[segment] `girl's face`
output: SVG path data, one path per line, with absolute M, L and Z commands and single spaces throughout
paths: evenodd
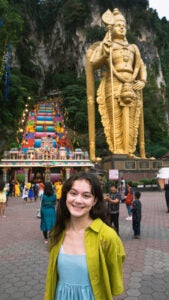
M 97 201 L 93 195 L 91 191 L 91 186 L 89 182 L 84 179 L 80 180 L 75 180 L 73 183 L 72 187 L 67 194 L 66 204 L 71 216 L 74 217 L 80 218 L 81 217 L 89 217 L 89 213 L 90 211 Z

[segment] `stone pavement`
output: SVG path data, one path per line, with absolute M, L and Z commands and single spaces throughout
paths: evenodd
M 120 296 L 113 299 L 138 300 L 169 300 L 169 215 L 166 211 L 164 192 L 158 192 L 143 192 L 141 199 L 143 206 L 143 213 L 141 229 L 142 235 L 140 240 L 132 239 L 133 235 L 131 221 L 126 221 L 127 211 L 125 205 L 121 203 L 120 210 L 120 234 L 124 244 L 126 252 L 126 260 L 124 266 L 124 274 L 125 292 Z M 6 209 L 6 218 L 0 217 L 0 300 L 43 300 L 45 281 L 48 259 L 48 252 L 47 247 L 43 242 L 42 234 L 39 228 L 40 220 L 36 218 L 36 211 L 39 206 L 39 202 L 25 205 L 24 201 L 20 198 L 9 198 L 9 204 Z

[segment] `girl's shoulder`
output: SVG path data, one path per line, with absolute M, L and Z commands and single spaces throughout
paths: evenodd
M 105 254 L 109 252 L 112 253 L 118 253 L 118 255 L 123 255 L 121 256 L 125 257 L 125 253 L 123 244 L 120 238 L 116 232 L 113 228 L 104 223 L 100 231 L 99 236 L 99 242 L 102 248 L 105 253 Z
M 110 239 L 117 236 L 117 234 L 115 230 L 110 226 L 108 225 L 99 218 L 98 218 L 94 220 L 90 227 L 96 232 L 98 232 L 98 233 L 100 237 L 104 237 L 106 239 Z
M 100 234 L 102 237 L 103 235 L 105 239 L 109 239 L 113 238 L 117 236 L 117 234 L 115 230 L 116 229 L 114 229 L 110 226 L 103 222 L 102 229 L 101 227 Z

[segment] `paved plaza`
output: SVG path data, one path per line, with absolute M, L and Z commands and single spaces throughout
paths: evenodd
M 124 266 L 124 272 L 125 292 L 120 296 L 113 299 L 138 300 L 169 300 L 169 214 L 166 213 L 166 207 L 165 203 L 164 192 L 143 192 L 141 199 L 143 205 L 142 218 L 142 235 L 140 240 L 132 239 L 133 235 L 131 221 L 124 220 L 127 215 L 125 204 L 121 204 L 120 209 L 120 234 L 124 244 L 126 252 L 126 260 Z M 6 218 L 0 217 L 0 300 L 26 300 L 30 299 L 39 300 L 43 300 L 46 273 L 48 261 L 48 252 L 47 245 L 44 244 L 42 234 L 39 228 L 40 220 L 36 218 L 36 212 L 40 202 L 25 205 L 24 201 L 20 198 L 11 197 L 6 210 Z

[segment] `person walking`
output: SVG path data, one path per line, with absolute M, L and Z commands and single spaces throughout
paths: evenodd
M 20 186 L 19 182 L 15 182 L 15 197 L 20 197 Z
M 134 238 L 139 239 L 140 237 L 141 218 L 142 210 L 142 205 L 140 200 L 141 194 L 138 190 L 136 193 L 135 191 L 135 195 L 134 200 L 132 206 L 132 222 L 134 234 Z
M 8 206 L 8 200 L 10 187 L 9 182 L 6 182 L 5 185 L 4 190 L 5 188 L 6 198 L 6 206 Z
M 62 187 L 63 185 L 61 180 L 59 180 L 55 186 L 56 190 L 56 194 L 57 200 L 58 202 L 60 200 L 62 191 Z
M 0 214 L 2 217 L 6 217 L 5 215 L 6 199 L 5 184 L 3 181 L 0 181 Z
M 35 182 L 33 185 L 34 201 L 36 202 L 38 198 L 39 191 L 39 187 L 37 183 Z
M 28 193 L 29 191 L 27 185 L 27 183 L 25 183 L 23 188 L 22 197 L 22 198 L 25 202 L 27 204 L 28 197 Z
M 15 196 L 14 185 L 15 185 L 13 181 L 10 181 L 9 186 L 10 186 L 9 191 L 9 196 L 12 196 L 10 197 Z
M 30 187 L 28 193 L 28 198 L 30 202 L 32 202 L 34 198 L 33 186 L 31 182 Z
M 169 181 L 168 179 L 164 186 L 165 193 L 165 197 L 167 209 L 167 213 L 169 213 Z
M 126 186 L 127 186 L 125 194 L 125 202 L 128 214 L 128 217 L 125 219 L 131 221 L 132 219 L 132 214 L 131 210 L 133 199 L 134 191 L 132 187 L 131 188 L 132 183 L 130 182 L 128 182 Z
M 118 234 L 119 232 L 119 206 L 121 197 L 119 192 L 117 190 L 117 186 L 113 184 L 110 188 L 110 192 L 105 198 L 106 201 L 108 201 L 108 210 L 110 217 L 110 222 L 112 226 L 112 222 L 113 223 L 115 228 Z
M 126 191 L 124 182 L 122 181 L 121 181 L 119 186 L 118 189 L 119 192 L 121 197 L 121 203 L 124 203 L 125 201 L 125 191 Z
M 94 174 L 82 172 L 73 175 L 63 183 L 62 195 L 58 205 L 56 224 L 50 234 L 50 254 L 46 282 L 44 300 L 78 300 L 89 300 L 100 299 L 113 300 L 112 295 L 120 295 L 123 291 L 123 273 L 122 266 L 125 256 L 124 248 L 121 240 L 114 229 L 106 224 L 106 208 L 103 196 L 103 192 L 99 180 Z
M 50 182 L 46 182 L 44 188 L 44 192 L 42 196 L 41 204 L 41 208 L 40 212 L 41 216 L 41 221 L 40 228 L 43 233 L 44 241 L 44 243 L 48 244 L 48 233 L 54 226 L 56 222 L 56 213 L 55 209 L 56 201 L 56 196 L 53 190 L 52 184 Z
M 39 190 L 38 195 L 40 198 L 41 201 L 42 199 L 42 198 L 44 191 L 44 184 L 41 180 L 41 182 L 39 182 L 38 187 L 39 185 Z

